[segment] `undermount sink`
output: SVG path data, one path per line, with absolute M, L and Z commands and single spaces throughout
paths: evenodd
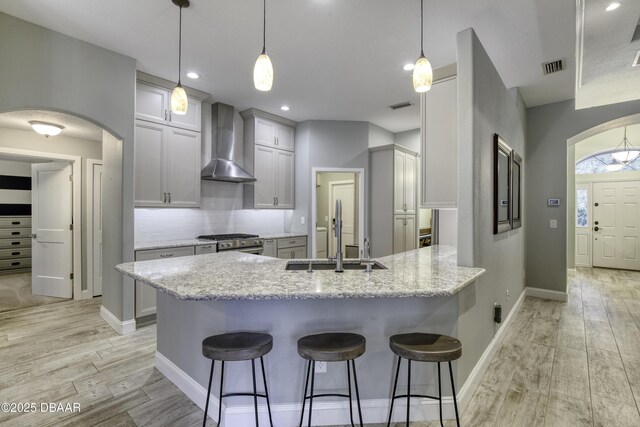
M 308 271 L 311 266 L 311 271 L 316 270 L 335 270 L 336 266 L 336 261 L 323 259 L 324 260 L 296 260 L 288 261 L 285 267 L 285 270 L 298 271 Z M 343 270 L 364 270 L 367 268 L 367 264 L 361 260 L 345 260 L 343 263 Z M 377 261 L 371 260 L 371 266 L 372 270 L 387 269 L 384 265 Z

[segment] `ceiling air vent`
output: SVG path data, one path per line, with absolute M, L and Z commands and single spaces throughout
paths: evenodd
M 406 101 L 407 102 L 402 102 L 397 104 L 391 105 L 388 107 L 391 108 L 389 109 L 396 110 L 412 106 L 413 104 L 412 102 Z
M 544 75 L 546 75 L 558 72 L 563 70 L 564 66 L 564 62 L 560 59 L 561 60 L 550 61 L 552 62 L 547 62 L 542 64 L 543 70 Z

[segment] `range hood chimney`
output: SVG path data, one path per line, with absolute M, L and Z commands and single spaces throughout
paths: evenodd
M 201 179 L 206 180 L 221 181 L 238 183 L 251 182 L 257 181 L 256 179 L 233 161 L 233 156 L 235 147 L 234 132 L 234 107 L 223 103 L 214 103 L 212 107 L 212 159 L 201 172 Z

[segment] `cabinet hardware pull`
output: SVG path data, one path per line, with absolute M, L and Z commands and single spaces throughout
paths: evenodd
M 164 113 L 164 119 L 166 122 L 168 118 L 167 117 L 167 111 L 165 108 Z
M 168 203 L 171 203 L 171 194 L 169 191 L 168 196 Z
M 164 194 L 163 203 L 166 203 L 167 201 L 167 194 L 165 191 Z
M 292 250 L 291 253 L 291 258 L 293 259 L 295 256 L 295 251 Z
M 11 242 L 11 245 L 16 246 L 20 245 L 20 242 Z
M 12 264 L 12 266 L 16 266 L 20 265 L 20 262 L 12 262 L 11 266 Z
M 172 113 L 173 112 L 169 111 L 169 121 L 172 121 Z
M 14 221 L 13 220 L 12 225 L 20 225 L 20 221 Z
M 161 259 L 162 258 L 172 257 L 175 255 L 172 253 L 168 254 L 160 254 Z
M 276 202 L 275 201 L 275 195 L 273 198 L 273 205 L 274 207 Z
M 19 231 L 15 231 L 10 234 L 14 235 L 18 235 L 21 233 Z
M 16 256 L 21 254 L 21 252 L 12 252 L 11 254 L 12 256 Z
M 276 206 L 280 205 L 279 204 L 279 201 L 277 195 L 276 197 Z

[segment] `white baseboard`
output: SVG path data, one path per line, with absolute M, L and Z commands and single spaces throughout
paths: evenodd
M 195 404 L 204 409 L 207 391 L 205 387 L 201 385 L 162 354 L 156 351 L 155 358 L 155 367 L 189 397 Z M 343 425 L 350 424 L 348 408 L 348 400 L 331 402 L 314 401 L 312 420 L 314 425 L 322 426 L 327 425 Z M 255 422 L 253 405 L 228 406 L 223 404 L 223 424 L 237 427 L 254 426 Z M 361 401 L 361 405 L 364 423 L 386 423 L 389 409 L 389 399 L 366 399 Z M 286 427 L 299 425 L 301 403 L 291 403 L 289 404 L 272 404 L 271 409 L 274 425 Z M 411 419 L 417 421 L 435 420 L 439 418 L 438 402 L 434 400 L 424 399 L 414 399 L 411 408 Z M 406 399 L 398 399 L 394 405 L 394 422 L 404 421 L 406 414 Z M 452 397 L 443 397 L 443 417 L 450 419 L 455 417 Z M 218 399 L 213 393 L 210 397 L 208 413 L 216 419 L 219 403 Z M 260 401 L 258 407 L 260 423 L 268 425 L 268 416 L 266 404 Z M 358 420 L 357 410 L 354 401 L 354 422 Z M 304 419 L 307 420 L 308 410 Z
M 480 383 L 495 354 L 500 347 L 516 314 L 520 308 L 527 294 L 526 288 L 520 295 L 514 306 L 501 325 L 491 342 L 487 347 L 476 364 L 458 393 L 458 400 L 459 408 L 461 412 L 465 409 L 470 402 L 473 395 L 476 389 Z
M 538 288 L 528 287 L 526 289 L 526 295 L 529 296 L 541 298 L 546 299 L 561 301 L 565 302 L 568 301 L 568 293 L 564 292 Z
M 100 309 L 100 314 L 102 318 L 110 326 L 120 335 L 125 335 L 134 332 L 136 329 L 136 323 L 135 318 L 127 321 L 121 321 L 112 313 L 102 305 Z

